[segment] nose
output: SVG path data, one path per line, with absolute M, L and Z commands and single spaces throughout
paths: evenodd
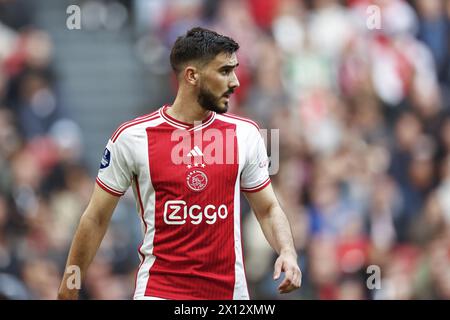
M 239 81 L 235 73 L 233 71 L 229 85 L 230 88 L 235 89 L 239 87 L 240 85 Z

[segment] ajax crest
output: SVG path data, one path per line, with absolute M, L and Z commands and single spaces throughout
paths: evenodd
M 193 169 L 193 170 L 187 172 L 186 181 L 189 188 L 190 190 L 198 192 L 204 190 L 207 185 L 208 181 L 207 174 L 202 171 L 197 169 Z

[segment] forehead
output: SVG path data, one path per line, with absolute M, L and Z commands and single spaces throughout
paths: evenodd
M 226 65 L 234 66 L 238 64 L 238 60 L 235 52 L 230 54 L 228 53 L 219 53 L 214 59 L 210 61 L 209 66 L 214 67 L 219 67 L 219 68 Z

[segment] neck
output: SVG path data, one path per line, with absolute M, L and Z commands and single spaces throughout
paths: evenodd
M 206 110 L 199 105 L 195 97 L 186 95 L 179 89 L 175 100 L 171 107 L 167 109 L 167 113 L 172 117 L 179 121 L 192 124 L 195 122 L 199 122 L 203 120 L 208 117 L 211 111 Z

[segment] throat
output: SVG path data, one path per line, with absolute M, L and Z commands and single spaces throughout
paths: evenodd
M 193 124 L 203 121 L 210 117 L 212 112 L 208 110 L 200 109 L 202 110 L 193 110 L 188 108 L 182 109 L 175 106 L 169 106 L 165 108 L 166 114 L 177 121 L 192 125 Z

